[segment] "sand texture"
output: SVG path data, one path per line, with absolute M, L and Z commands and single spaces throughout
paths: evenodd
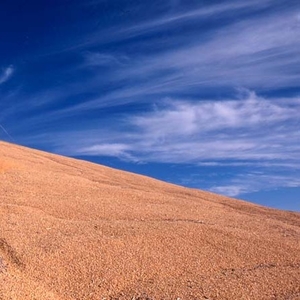
M 93 299 L 97 300 L 128 299 L 132 300 L 153 299 L 300 299 L 300 214 L 270 209 L 206 192 L 180 187 L 149 178 L 82 161 L 59 156 L 6 143 L 0 141 L 0 299 L 16 299 L 77 300 Z

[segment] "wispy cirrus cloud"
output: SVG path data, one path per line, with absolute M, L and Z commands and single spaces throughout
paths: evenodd
M 2 84 L 9 80 L 10 79 L 14 72 L 14 67 L 12 66 L 10 66 L 6 68 L 1 72 L 0 73 L 0 84 Z
M 137 30 L 127 24 L 120 32 L 114 28 L 103 29 L 112 40 L 106 41 L 102 34 L 96 33 L 98 40 L 93 40 L 93 50 L 89 49 L 90 45 L 86 44 L 72 50 L 82 57 L 77 66 L 66 72 L 78 76 L 79 80 L 75 79 L 72 85 L 66 84 L 54 88 L 62 91 L 56 99 L 50 96 L 51 91 L 39 92 L 26 98 L 38 99 L 40 94 L 45 94 L 43 104 L 47 106 L 60 102 L 70 103 L 55 112 L 56 116 L 63 117 L 68 114 L 78 114 L 96 109 L 145 102 L 155 103 L 166 97 L 174 97 L 187 94 L 197 98 L 208 89 L 220 90 L 241 87 L 261 91 L 271 91 L 275 89 L 297 87 L 300 79 L 300 67 L 299 55 L 300 41 L 299 32 L 300 22 L 299 15 L 300 7 L 294 5 L 276 8 L 277 1 L 233 1 L 221 4 L 186 8 L 167 14 L 159 15 L 155 20 L 149 21 L 139 20 L 135 26 L 139 28 L 139 33 L 144 39 L 132 40 L 131 34 Z M 199 26 L 199 33 L 188 28 L 182 33 L 158 36 L 149 39 L 147 28 L 153 27 L 162 33 L 175 19 L 183 23 L 194 20 L 193 26 L 206 20 L 203 16 L 207 16 L 224 19 L 223 13 L 231 15 L 238 9 L 247 12 L 243 18 L 235 18 L 221 26 L 210 28 L 203 32 Z M 118 43 L 122 40 L 128 42 L 116 51 L 110 51 L 114 42 Z M 76 102 L 69 97 L 76 94 Z M 89 41 L 94 39 L 84 37 Z M 134 53 L 130 50 L 134 46 Z M 84 74 L 84 82 L 81 74 Z
M 118 158 L 130 161 L 136 162 L 139 160 L 134 157 L 127 151 L 131 151 L 131 146 L 126 144 L 116 143 L 112 143 L 104 144 L 106 143 L 102 143 L 93 146 L 89 146 L 80 150 L 81 153 L 84 153 L 84 155 L 93 156 L 101 156 L 118 157 Z
M 210 187 L 210 190 L 217 193 L 226 195 L 234 197 L 244 194 L 251 193 L 262 190 L 266 189 L 267 190 L 277 189 L 281 187 L 285 187 L 292 188 L 300 186 L 300 181 L 297 177 L 293 177 L 292 174 L 271 174 L 268 172 L 258 174 L 249 172 L 251 173 L 242 174 L 235 176 L 224 181 L 224 185 L 221 184 L 217 186 Z
M 213 31 L 204 40 L 197 40 L 184 46 L 174 47 L 148 57 L 143 57 L 134 61 L 130 68 L 120 71 L 116 78 L 135 77 L 151 81 L 160 78 L 169 88 L 180 92 L 188 87 L 233 86 L 240 86 L 257 89 L 263 89 L 277 87 L 295 86 L 299 80 L 299 60 L 300 34 L 299 27 L 300 23 L 296 13 L 290 11 L 285 13 L 285 17 L 273 14 L 259 18 L 246 19 Z
M 259 96 L 250 91 L 244 94 L 244 98 L 225 99 L 217 101 L 208 100 L 199 102 L 193 101 L 168 99 L 162 104 L 154 107 L 151 112 L 141 113 L 115 120 L 121 127 L 91 129 L 54 133 L 53 140 L 47 139 L 57 152 L 69 155 L 102 156 L 110 156 L 133 162 L 153 162 L 197 165 L 203 167 L 229 166 L 243 170 L 232 176 L 228 176 L 217 185 L 212 183 L 204 188 L 232 196 L 236 196 L 242 193 L 278 186 L 299 186 L 300 182 L 296 180 L 300 167 L 300 122 L 299 118 L 300 102 L 299 97 L 270 99 Z M 261 173 L 253 173 L 257 168 Z
M 216 164 L 221 163 L 244 164 L 259 163 L 273 165 L 284 165 L 288 166 L 300 161 L 300 123 L 299 116 L 300 98 L 288 98 L 268 99 L 258 96 L 253 92 L 249 92 L 241 99 L 227 99 L 216 101 L 208 100 L 199 102 L 195 101 L 168 99 L 162 104 L 154 107 L 153 111 L 145 113 L 139 113 L 116 120 L 122 127 L 88 130 L 76 133 L 82 147 L 78 146 L 71 149 L 66 146 L 71 143 L 67 136 L 56 140 L 61 142 L 58 148 L 71 154 L 100 155 L 121 155 L 134 157 L 146 161 L 181 163 Z M 68 131 L 68 135 L 72 138 L 72 133 Z M 68 141 L 65 145 L 64 140 Z
M 244 129 L 245 131 L 255 131 L 262 126 L 272 127 L 277 125 L 281 122 L 291 121 L 299 119 L 298 110 L 300 106 L 300 98 L 290 99 L 279 99 L 267 100 L 262 97 L 258 97 L 255 93 L 249 92 L 246 99 L 214 101 L 209 100 L 200 102 L 176 101 L 166 101 L 168 106 L 166 109 L 158 110 L 144 116 L 135 117 L 130 121 L 137 126 L 143 129 L 144 133 L 149 134 L 149 139 L 152 135 L 161 138 L 168 138 L 174 136 L 180 137 L 217 131 Z
M 220 27 L 214 28 L 203 34 L 203 38 L 196 38 L 196 33 L 172 36 L 166 39 L 155 38 L 154 41 L 145 39 L 134 44 L 136 50 L 134 54 L 130 53 L 130 35 L 122 34 L 122 39 L 129 39 L 128 46 L 117 53 L 100 50 L 83 51 L 84 64 L 80 67 L 91 70 L 89 83 L 85 85 L 87 90 L 107 90 L 108 85 L 116 87 L 104 94 L 85 99 L 80 103 L 68 108 L 64 112 L 73 113 L 90 110 L 107 106 L 117 106 L 130 103 L 151 102 L 159 102 L 161 98 L 182 94 L 194 95 L 196 99 L 201 92 L 209 89 L 220 90 L 239 87 L 251 89 L 258 91 L 268 91 L 276 89 L 296 87 L 300 79 L 300 64 L 299 57 L 300 39 L 299 32 L 300 22 L 297 10 L 287 7 L 281 11 L 277 10 L 271 11 L 267 14 L 250 15 Z M 203 13 L 208 10 L 217 17 L 220 11 L 224 10 L 233 13 L 235 7 L 250 6 L 250 2 L 241 3 L 233 1 L 232 3 L 209 7 L 198 9 Z M 149 23 L 143 22 L 136 26 L 140 28 L 140 35 L 147 35 L 147 30 L 142 28 L 154 27 L 158 30 L 164 30 L 167 23 L 171 23 L 164 17 Z M 180 15 L 181 22 L 190 18 L 189 14 L 193 14 L 197 12 L 192 10 Z M 268 1 L 252 8 L 256 9 L 270 5 L 273 1 Z M 156 44 L 163 44 L 164 48 L 156 49 Z M 119 43 L 117 32 L 114 36 Z M 105 76 L 103 76 L 103 68 L 98 67 L 105 67 Z M 128 32 L 135 30 L 127 28 Z M 196 21 L 202 20 L 200 16 Z
M 176 8 L 179 7 L 179 1 L 174 1 L 174 0 L 170 2 L 170 6 L 172 14 L 170 14 L 168 10 L 166 14 L 159 17 L 153 20 L 144 22 L 122 30 L 123 33 L 126 33 L 131 36 L 136 35 L 145 34 L 145 32 L 156 30 L 161 30 L 165 27 L 173 26 L 177 26 L 181 23 L 190 22 L 194 20 L 202 20 L 206 18 L 217 17 L 225 17 L 227 14 L 240 13 L 244 11 L 256 11 L 267 7 L 272 4 L 273 0 L 267 1 L 232 1 L 224 3 L 217 4 L 213 4 L 205 6 L 194 7 L 176 12 Z

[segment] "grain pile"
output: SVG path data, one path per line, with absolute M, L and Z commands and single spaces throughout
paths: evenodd
M 0 299 L 63 299 L 67 300 L 80 299 L 136 299 L 300 299 L 300 214 L 269 209 L 209 193 L 176 186 L 145 177 L 77 160 L 71 159 L 1 142 L 0 147 Z

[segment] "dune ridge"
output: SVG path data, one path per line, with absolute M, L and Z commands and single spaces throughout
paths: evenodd
M 207 192 L 181 187 L 143 176 L 117 170 L 91 163 L 64 157 L 0 141 L 0 299 L 64 299 L 69 300 L 80 299 L 149 299 L 300 299 L 300 213 L 271 209 Z

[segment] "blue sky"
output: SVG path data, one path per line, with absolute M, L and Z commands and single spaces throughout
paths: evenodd
M 89 160 L 114 167 L 151 176 L 176 184 L 208 190 L 278 208 L 300 211 L 300 2 L 296 0 L 207 1 L 183 0 L 148 1 L 136 0 L 45 1 L 1 1 L 0 8 L 1 36 L 0 59 L 0 139 L 60 154 Z

